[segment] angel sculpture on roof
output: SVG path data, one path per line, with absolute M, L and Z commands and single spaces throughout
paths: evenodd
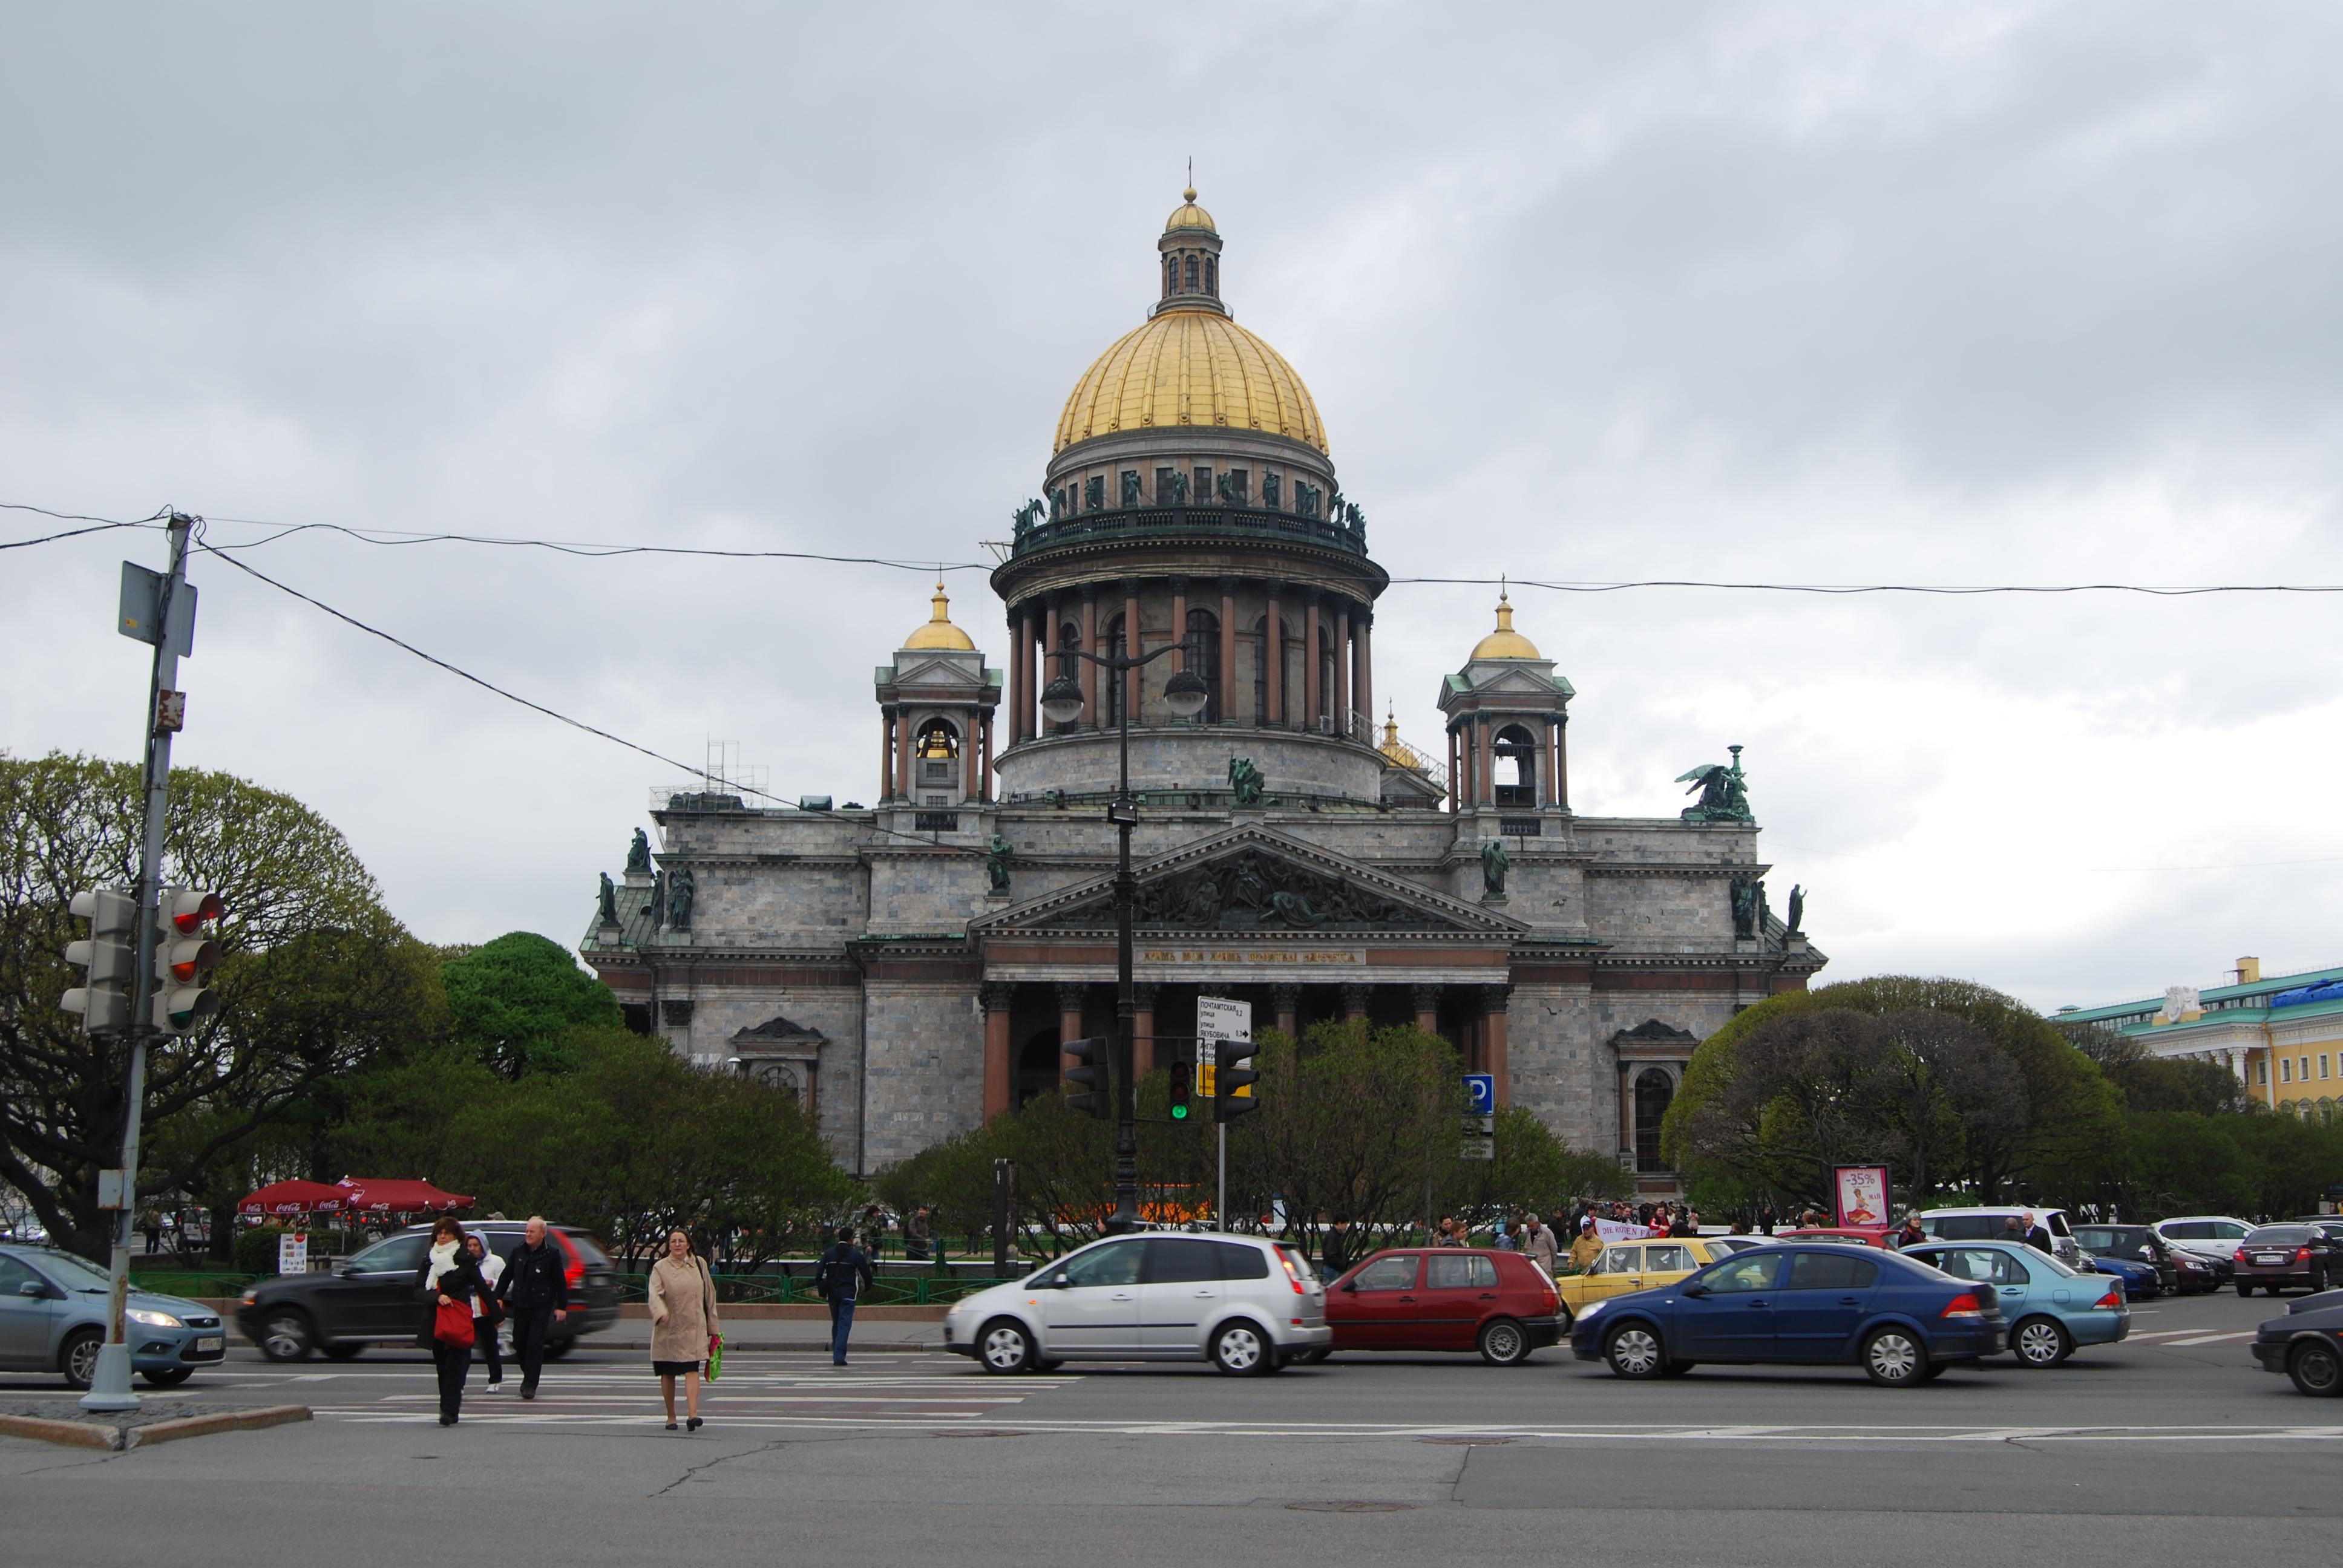
M 1700 799 L 1680 812 L 1681 819 L 1688 823 L 1727 822 L 1754 823 L 1745 789 L 1745 779 L 1738 759 L 1743 747 L 1737 744 L 1728 747 L 1733 759 L 1729 765 L 1704 764 L 1679 776 L 1675 781 L 1691 783 Z

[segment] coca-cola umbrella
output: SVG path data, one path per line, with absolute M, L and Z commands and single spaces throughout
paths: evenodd
M 343 1187 L 302 1180 L 287 1180 L 268 1184 L 242 1199 L 236 1208 L 242 1215 L 294 1215 L 339 1212 L 346 1205 L 349 1195 Z
M 472 1208 L 474 1197 L 450 1193 L 423 1180 L 344 1177 L 337 1186 L 351 1211 L 392 1214 L 447 1212 Z

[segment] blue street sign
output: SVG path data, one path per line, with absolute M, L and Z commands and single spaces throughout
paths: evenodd
M 1468 1113 L 1474 1115 L 1492 1115 L 1495 1107 L 1495 1084 L 1493 1074 L 1464 1074 L 1462 1080 L 1468 1097 Z

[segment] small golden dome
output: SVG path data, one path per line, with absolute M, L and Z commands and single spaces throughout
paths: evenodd
M 949 616 L 949 601 L 940 578 L 933 597 L 931 620 L 916 628 L 907 638 L 902 646 L 906 650 L 938 649 L 973 651 L 976 647 L 968 634 L 951 622 Z
M 1488 659 L 1542 659 L 1542 655 L 1530 640 L 1513 629 L 1512 609 L 1505 591 L 1501 588 L 1501 598 L 1496 609 L 1496 628 L 1479 641 L 1471 653 L 1468 662 Z
M 1421 755 L 1399 739 L 1394 711 L 1387 708 L 1387 718 L 1383 739 L 1379 749 L 1383 756 L 1398 767 L 1419 769 L 1427 766 Z
M 1220 314 L 1201 310 L 1166 310 L 1111 345 L 1081 377 L 1063 407 L 1052 453 L 1093 437 L 1147 428 L 1192 427 L 1251 429 L 1282 435 L 1326 452 L 1326 437 L 1312 397 L 1293 367 L 1266 342 Z
M 1183 191 L 1183 205 L 1172 212 L 1165 225 L 1166 233 L 1186 229 L 1199 229 L 1217 234 L 1216 225 L 1209 212 L 1196 205 L 1197 192 L 1192 185 Z

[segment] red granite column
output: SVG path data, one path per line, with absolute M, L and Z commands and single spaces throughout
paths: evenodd
M 1084 1037 L 1083 1010 L 1087 987 L 1080 982 L 1061 982 L 1056 987 L 1061 1016 L 1061 1075 L 1071 1067 L 1081 1065 L 1063 1055 L 1063 1048 Z
M 892 798 L 892 789 L 894 742 L 893 732 L 897 719 L 893 709 L 882 709 L 881 720 L 881 785 L 878 799 L 881 804 Z
M 1262 641 L 1267 725 L 1282 726 L 1284 721 L 1282 607 L 1278 584 L 1270 587 Z
M 980 770 L 978 738 L 978 717 L 972 710 L 963 727 L 961 744 L 964 769 L 964 799 L 971 802 L 978 799 Z
M 1176 672 L 1186 668 L 1186 642 L 1188 635 L 1186 578 L 1173 578 L 1172 586 L 1172 639 L 1179 648 L 1171 657 L 1172 670 Z
M 913 798 L 911 755 L 912 742 L 910 715 L 907 711 L 899 713 L 896 727 L 896 798 L 907 801 Z
M 1233 579 L 1222 578 L 1222 583 L 1221 638 L 1222 648 L 1221 670 L 1222 691 L 1221 715 L 1223 723 L 1233 723 L 1238 714 L 1236 676 L 1236 618 Z
M 1457 731 L 1453 727 L 1448 732 L 1448 806 L 1453 814 L 1461 805 L 1463 779 L 1460 745 Z
M 1009 742 L 1012 747 L 1024 739 L 1031 711 L 1030 687 L 1033 628 L 1030 609 L 1011 617 L 1011 636 Z
M 1567 810 L 1570 804 L 1567 765 L 1567 733 L 1568 716 L 1566 712 L 1558 717 L 1556 724 L 1556 777 L 1557 804 Z
M 1373 676 L 1371 646 L 1372 609 L 1363 606 L 1355 628 L 1355 673 L 1353 682 L 1357 710 L 1372 719 L 1373 700 Z
M 1475 765 L 1473 797 L 1477 804 L 1493 805 L 1493 773 L 1492 749 L 1492 727 L 1489 723 L 1479 721 L 1476 715 L 1475 729 Z
M 1134 983 L 1133 1066 L 1134 1080 L 1142 1080 L 1153 1070 L 1156 1065 L 1154 1010 L 1159 988 L 1155 983 Z
M 1142 652 L 1138 590 L 1136 581 L 1127 581 L 1125 585 L 1124 637 L 1123 653 L 1128 657 L 1137 657 Z M 1141 717 L 1140 697 L 1141 671 L 1134 668 L 1125 672 L 1124 709 L 1133 725 L 1139 724 Z
M 1438 1031 L 1438 1008 L 1441 988 L 1437 983 L 1412 985 L 1411 999 L 1414 1010 L 1416 1029 L 1422 1033 L 1436 1035 Z
M 1045 600 L 1042 608 L 1043 626 L 1043 658 L 1041 667 L 1035 674 L 1034 693 L 1038 709 L 1039 695 L 1061 673 L 1061 661 L 1057 657 L 1060 650 L 1061 623 L 1058 608 L 1052 603 Z M 1045 714 L 1037 720 L 1037 734 L 1050 733 L 1050 722 Z
M 1304 655 L 1302 729 L 1313 731 L 1319 729 L 1322 713 L 1322 673 L 1320 664 L 1320 610 L 1318 595 L 1313 591 L 1308 595 L 1304 608 Z
M 980 721 L 981 756 L 978 778 L 979 789 L 977 799 L 988 802 L 990 799 L 994 725 L 994 716 L 990 712 L 983 714 Z
M 985 1012 L 983 1116 L 987 1121 L 1013 1109 L 1014 1072 L 1011 1029 L 1014 986 L 1004 982 L 984 982 L 980 995 Z
M 1348 601 L 1342 601 L 1336 614 L 1333 709 L 1334 734 L 1346 739 L 1350 732 L 1352 662 L 1354 657 Z
M 1271 987 L 1277 1028 L 1290 1037 L 1298 1035 L 1298 1008 L 1301 988 L 1298 984 L 1281 984 Z
M 1097 681 L 1099 667 L 1086 659 L 1077 660 L 1084 706 L 1081 722 L 1095 729 L 1101 722 Z M 1094 591 L 1085 591 L 1081 604 L 1081 635 L 1083 650 L 1091 653 L 1099 652 L 1097 603 Z
M 1345 983 L 1341 988 L 1342 1015 L 1345 1021 L 1363 1021 L 1367 1017 L 1371 987 L 1363 983 Z
M 1497 1105 L 1503 1106 L 1510 1104 L 1510 1080 L 1507 1007 L 1511 986 L 1491 985 L 1482 987 L 1483 1071 L 1493 1076 Z

